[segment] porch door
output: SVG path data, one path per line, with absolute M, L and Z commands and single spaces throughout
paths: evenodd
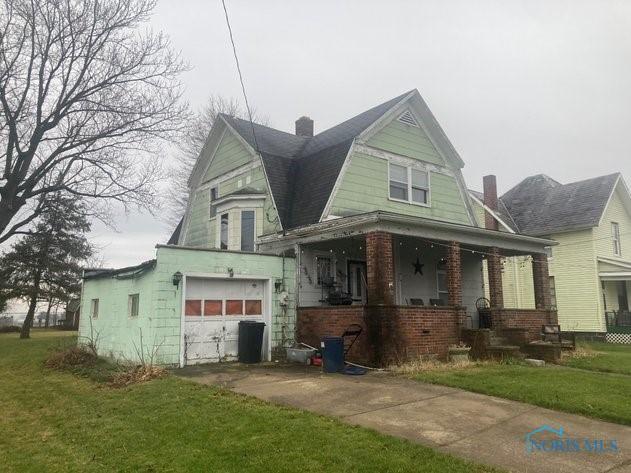
M 353 302 L 365 304 L 366 300 L 366 287 L 367 283 L 366 278 L 366 262 L 352 261 L 348 263 L 348 291 L 351 295 Z

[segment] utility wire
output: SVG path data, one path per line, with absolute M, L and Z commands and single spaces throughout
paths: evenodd
M 225 16 L 227 26 L 229 33 L 230 40 L 236 64 L 238 74 L 245 103 L 246 109 L 247 110 L 255 147 L 255 151 L 260 155 L 260 151 L 257 140 L 251 110 L 247 96 L 242 73 L 238 57 L 232 29 L 230 23 L 226 5 L 225 0 L 221 0 Z

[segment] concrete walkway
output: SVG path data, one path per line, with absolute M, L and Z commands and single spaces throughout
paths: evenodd
M 517 472 L 631 472 L 631 428 L 618 425 L 452 388 L 421 383 L 382 373 L 370 373 L 364 376 L 351 376 L 323 374 L 318 368 L 295 366 L 266 366 L 246 367 L 235 364 L 215 364 L 190 367 L 177 371 L 178 375 L 200 383 L 216 385 L 265 400 L 339 418 L 346 423 L 360 425 L 387 434 L 404 438 L 481 463 L 495 466 Z M 526 452 L 525 434 L 543 425 L 548 425 L 556 429 L 563 427 L 567 438 L 618 440 L 619 453 Z

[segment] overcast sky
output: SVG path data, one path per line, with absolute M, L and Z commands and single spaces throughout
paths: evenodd
M 250 102 L 276 128 L 293 133 L 294 119 L 306 114 L 315 120 L 316 133 L 410 89 L 417 87 L 465 162 L 464 174 L 470 188 L 480 189 L 483 174 L 496 173 L 501 191 L 505 191 L 530 174 L 545 173 L 564 183 L 618 171 L 631 179 L 631 2 L 627 1 L 413 1 L 262 1 L 226 0 Z M 198 109 L 211 94 L 242 99 L 220 0 L 161 0 L 151 26 L 166 33 L 193 69 L 183 77 L 191 106 Z M 92 235 L 101 247 L 106 266 L 127 266 L 154 257 L 154 244 L 166 241 L 171 230 L 156 217 L 136 214 L 120 218 L 118 234 L 97 226 Z

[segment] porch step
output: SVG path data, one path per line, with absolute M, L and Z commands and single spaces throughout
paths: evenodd
M 489 358 L 493 359 L 500 360 L 508 358 L 524 358 L 524 354 L 520 352 L 520 347 L 512 345 L 492 345 L 487 347 L 487 353 Z
M 508 340 L 504 337 L 491 334 L 490 338 L 489 339 L 490 346 L 505 346 L 509 345 Z

